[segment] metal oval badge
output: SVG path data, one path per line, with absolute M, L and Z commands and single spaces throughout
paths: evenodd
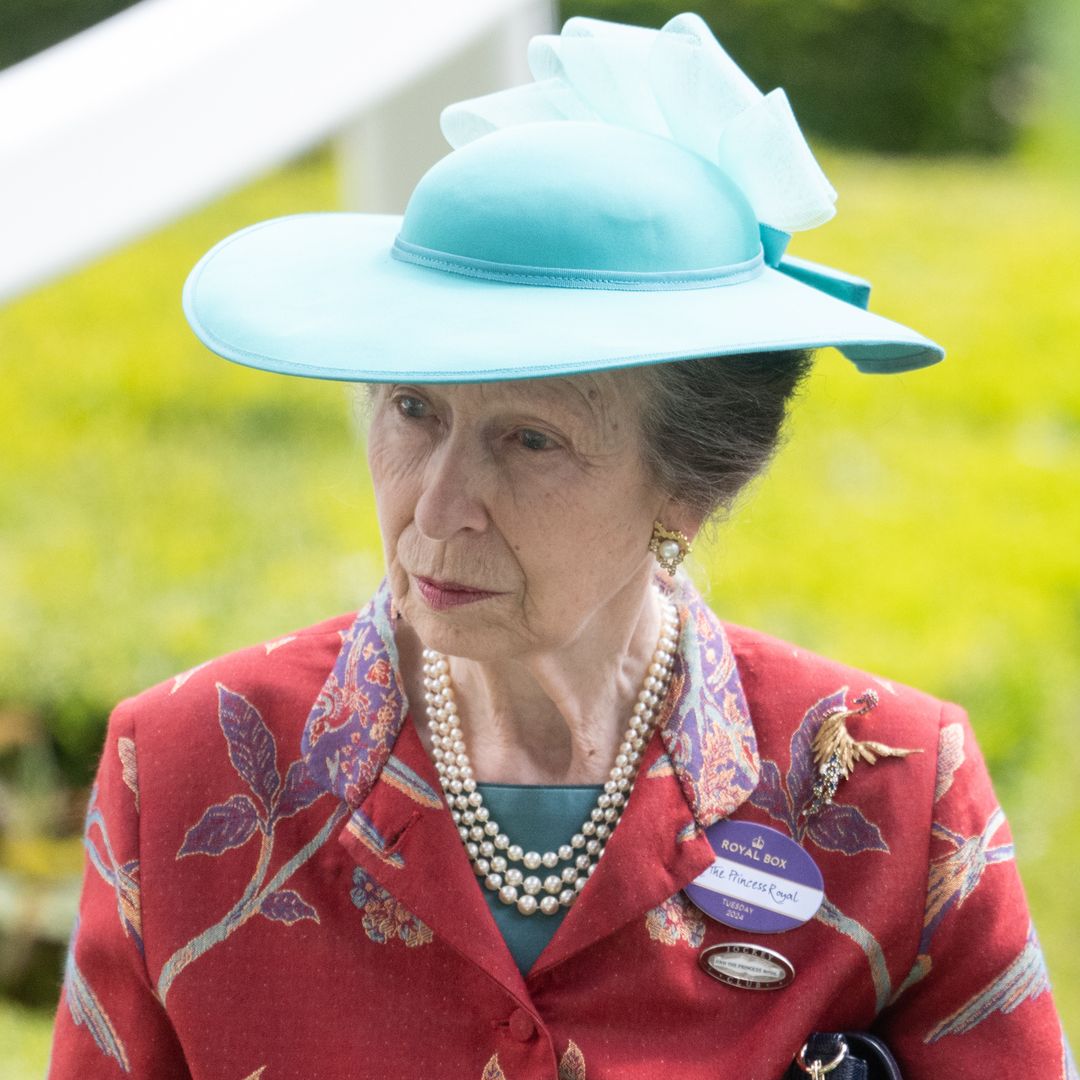
M 707 974 L 728 985 L 742 989 L 761 990 L 780 989 L 790 984 L 795 976 L 794 967 L 788 959 L 775 951 L 759 946 L 742 943 L 722 943 L 705 948 L 699 955 L 699 964 Z

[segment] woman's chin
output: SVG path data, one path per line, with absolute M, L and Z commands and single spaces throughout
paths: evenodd
M 450 656 L 456 656 L 478 661 L 496 660 L 512 654 L 515 637 L 497 620 L 491 619 L 490 602 L 456 606 L 440 609 L 431 608 L 420 596 L 414 594 L 400 608 L 402 615 L 417 637 L 422 646 Z

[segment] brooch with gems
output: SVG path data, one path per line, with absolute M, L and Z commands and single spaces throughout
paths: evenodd
M 847 729 L 847 720 L 867 714 L 879 703 L 877 692 L 869 688 L 854 701 L 855 708 L 839 707 L 826 716 L 812 741 L 813 760 L 819 772 L 813 787 L 810 802 L 803 811 L 803 817 L 812 817 L 831 803 L 840 783 L 849 777 L 860 760 L 872 765 L 881 757 L 906 757 L 913 753 L 921 753 L 922 749 L 895 748 L 874 740 L 855 740 Z

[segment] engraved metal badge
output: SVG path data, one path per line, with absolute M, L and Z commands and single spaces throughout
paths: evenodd
M 742 989 L 761 990 L 780 989 L 790 984 L 795 976 L 795 969 L 788 959 L 774 950 L 746 943 L 723 943 L 708 947 L 699 954 L 699 964 L 707 974 L 728 985 Z

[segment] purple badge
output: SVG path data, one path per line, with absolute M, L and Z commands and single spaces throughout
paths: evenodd
M 810 855 L 792 839 L 772 828 L 742 821 L 723 820 L 707 828 L 706 834 L 716 854 L 714 863 L 685 888 L 686 895 L 696 906 L 713 918 L 730 926 L 756 933 L 777 933 L 797 928 L 813 917 L 824 899 L 822 874 Z

